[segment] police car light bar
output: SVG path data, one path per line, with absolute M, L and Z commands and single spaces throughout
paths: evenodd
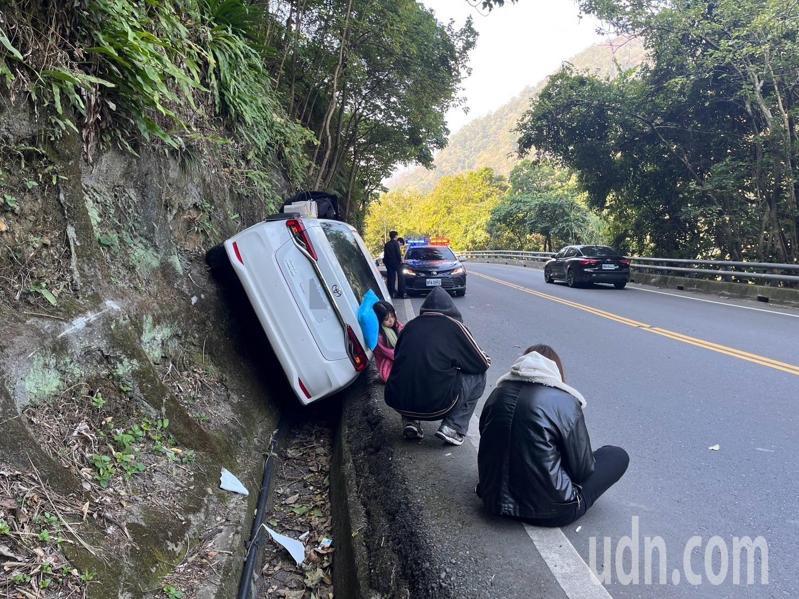
M 431 245 L 440 246 L 448 246 L 450 242 L 448 238 L 442 237 L 434 237 L 430 239 L 430 243 Z

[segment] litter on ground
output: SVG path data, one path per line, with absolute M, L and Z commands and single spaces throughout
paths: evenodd
M 220 478 L 220 487 L 224 490 L 243 495 L 248 497 L 249 493 L 245 486 L 239 481 L 239 479 L 226 469 L 222 467 Z
M 305 558 L 305 548 L 302 542 L 300 541 L 276 532 L 264 524 L 262 527 L 269 533 L 273 540 L 287 550 L 295 561 L 298 566 L 302 564 Z

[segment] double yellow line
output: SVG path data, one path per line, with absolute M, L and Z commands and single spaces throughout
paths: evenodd
M 470 274 L 513 289 L 550 301 L 564 305 L 635 328 L 684 343 L 785 372 L 799 377 L 799 366 L 783 362 L 723 345 L 675 332 L 621 316 L 613 313 L 541 292 L 478 272 L 470 271 Z

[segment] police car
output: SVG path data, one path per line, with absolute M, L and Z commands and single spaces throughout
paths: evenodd
M 402 270 L 406 292 L 410 295 L 426 293 L 437 287 L 441 287 L 456 296 L 463 296 L 466 292 L 466 271 L 463 265 L 450 248 L 448 240 L 443 238 L 407 239 L 407 247 Z

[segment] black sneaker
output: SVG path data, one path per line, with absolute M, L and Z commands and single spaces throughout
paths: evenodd
M 449 426 L 442 424 L 436 432 L 435 436 L 450 445 L 459 446 L 463 444 L 465 437 L 465 435 L 459 433 Z
M 403 418 L 403 437 L 409 440 L 420 440 L 425 436 L 422 428 L 421 422 L 417 420 L 412 420 Z

